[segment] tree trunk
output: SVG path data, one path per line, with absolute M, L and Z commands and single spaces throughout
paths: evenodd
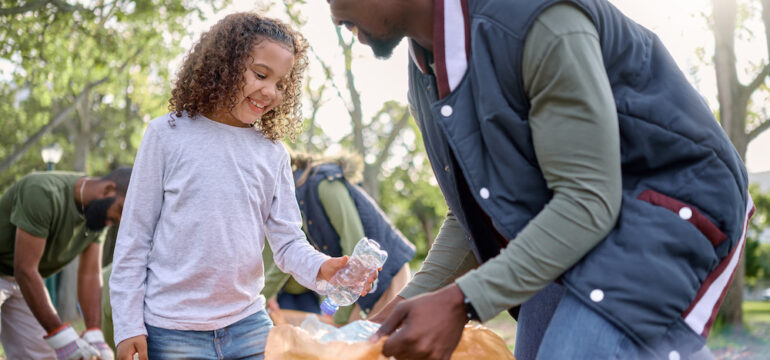
M 60 273 L 59 279 L 57 311 L 61 320 L 64 322 L 72 322 L 77 320 L 81 316 L 78 309 L 77 292 L 77 277 L 79 262 L 79 257 L 76 257 L 73 261 L 68 264 Z
M 79 256 L 62 270 L 60 277 L 58 305 L 57 310 L 62 321 L 69 322 L 76 320 L 81 316 L 78 307 L 77 288 L 78 284 L 77 277 L 79 262 Z M 75 104 L 78 116 L 76 120 L 79 126 L 74 126 L 75 132 L 74 136 L 75 142 L 75 159 L 73 168 L 75 171 L 87 173 L 87 163 L 89 148 L 89 143 L 91 126 L 90 109 L 90 97 L 87 95 L 79 99 L 79 101 Z
M 75 140 L 75 158 L 73 166 L 75 171 L 83 172 L 87 172 L 87 162 L 90 145 L 91 120 L 90 107 L 90 96 L 87 95 L 81 98 L 81 100 L 76 103 L 78 126 L 75 127 L 77 130 L 73 137 Z
M 377 202 L 379 202 L 380 196 L 378 176 L 378 170 L 369 164 L 365 164 L 363 174 L 363 187 L 366 192 Z
M 432 246 L 434 241 L 434 238 L 432 234 L 432 231 L 434 223 L 432 219 L 420 217 L 420 221 L 423 227 L 423 230 L 425 234 L 429 250 Z
M 738 80 L 734 40 L 736 27 L 737 11 L 736 0 L 713 0 L 714 33 L 715 41 L 715 67 L 720 108 L 719 113 L 722 126 L 741 157 L 745 161 L 748 143 L 770 126 L 766 119 L 753 129 L 747 129 L 747 112 L 752 94 L 763 85 L 770 71 L 770 67 L 766 65 L 757 75 L 754 80 L 745 85 Z M 720 310 L 720 314 L 727 327 L 735 331 L 743 331 L 743 313 L 742 309 L 745 267 L 745 252 L 739 262 L 732 281 Z M 770 27 L 770 1 L 762 0 L 763 12 L 763 19 L 766 35 Z M 770 47 L 770 38 L 767 38 L 768 43 Z

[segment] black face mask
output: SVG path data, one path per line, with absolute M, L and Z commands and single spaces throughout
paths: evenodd
M 106 225 L 108 209 L 109 209 L 116 199 L 115 197 L 109 197 L 91 201 L 87 207 L 86 206 L 84 215 L 86 222 L 86 228 L 95 231 L 101 231 Z
M 379 59 L 386 59 L 390 58 L 395 48 L 401 41 L 404 37 L 400 37 L 385 39 L 381 39 L 369 37 L 365 32 L 364 35 L 370 46 L 375 56 Z

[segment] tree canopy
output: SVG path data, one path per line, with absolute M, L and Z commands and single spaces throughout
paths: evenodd
M 146 121 L 164 112 L 169 90 L 169 62 L 181 53 L 180 41 L 189 33 L 188 26 L 193 16 L 203 17 L 206 9 L 218 9 L 225 1 L 143 0 L 126 0 L 78 2 L 29 0 L 25 2 L 0 1 L 0 16 L 4 24 L 0 29 L 0 63 L 4 69 L 0 83 L 0 95 L 4 117 L 0 121 L 0 137 L 4 143 L 0 150 L 0 191 L 29 171 L 46 168 L 40 157 L 40 148 L 53 142 L 59 143 L 65 150 L 58 168 L 104 174 L 111 167 L 132 162 Z

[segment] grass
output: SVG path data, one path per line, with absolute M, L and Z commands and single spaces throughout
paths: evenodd
M 762 302 L 758 301 L 747 301 L 743 303 L 744 317 L 744 330 L 738 330 L 728 329 L 719 324 L 715 325 L 708 340 L 708 345 L 717 359 L 724 360 L 766 360 L 770 351 L 770 302 L 766 301 Z
M 770 323 L 770 301 L 747 301 L 743 303 L 744 317 L 748 323 Z

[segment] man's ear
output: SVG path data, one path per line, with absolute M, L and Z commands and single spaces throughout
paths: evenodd
M 110 197 L 115 196 L 116 186 L 115 182 L 111 181 L 105 181 L 105 184 L 103 185 L 102 196 L 106 198 L 106 197 Z

